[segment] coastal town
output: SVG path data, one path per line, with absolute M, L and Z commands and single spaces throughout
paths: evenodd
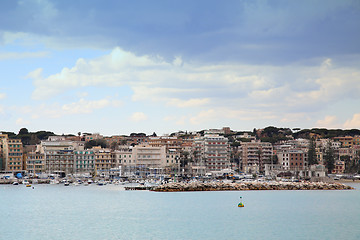
M 102 179 L 111 181 L 138 180 L 144 180 L 148 179 L 174 182 L 191 179 L 227 179 L 235 181 L 266 181 L 273 180 L 295 182 L 303 180 L 318 182 L 328 179 L 337 181 L 341 178 L 353 180 L 359 180 L 360 140 L 360 130 L 346 130 L 336 131 L 320 129 L 305 130 L 270 127 L 241 132 L 232 130 L 228 127 L 220 129 L 211 129 L 194 132 L 181 131 L 164 136 L 148 135 L 141 133 L 133 133 L 128 136 L 124 135 L 104 136 L 98 133 L 79 133 L 75 135 L 56 135 L 51 132 L 43 132 L 31 133 L 25 128 L 20 129 L 19 133 L 3 132 L 0 136 L 0 174 L 2 183 L 10 183 L 22 179 L 45 179 L 50 180 L 66 178 L 73 179 Z

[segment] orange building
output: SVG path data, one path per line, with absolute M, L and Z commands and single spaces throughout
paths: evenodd
M 358 145 L 360 145 L 360 136 L 358 135 L 356 136 L 354 136 L 353 139 L 353 146 Z
M 332 171 L 333 174 L 343 174 L 345 169 L 345 165 L 344 161 L 336 161 L 335 164 L 334 169 Z
M 352 147 L 353 141 L 353 137 L 349 136 L 344 136 L 346 137 L 335 137 L 334 139 L 335 141 L 339 141 L 341 143 L 341 147 Z
M 8 142 L 8 158 L 6 164 L 6 170 L 9 171 L 18 171 L 23 170 L 23 146 L 21 140 L 22 139 L 9 139 Z

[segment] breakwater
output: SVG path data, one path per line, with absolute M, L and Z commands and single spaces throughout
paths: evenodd
M 348 190 L 353 188 L 344 184 L 338 183 L 311 182 L 246 182 L 234 183 L 212 182 L 205 183 L 197 182 L 190 183 L 169 183 L 157 186 L 152 188 L 151 191 L 162 192 L 173 192 L 196 191 L 234 191 L 257 190 Z

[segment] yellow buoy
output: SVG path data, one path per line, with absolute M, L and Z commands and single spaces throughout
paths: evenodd
M 244 204 L 242 202 L 242 197 L 240 197 L 240 204 L 239 202 L 238 207 L 244 207 Z

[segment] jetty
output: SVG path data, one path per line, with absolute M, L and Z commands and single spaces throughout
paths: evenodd
M 150 190 L 157 192 L 175 192 L 198 191 L 234 191 L 257 190 L 349 190 L 354 189 L 347 185 L 339 183 L 312 182 L 239 182 L 233 183 L 213 182 L 209 182 L 205 183 L 199 182 L 183 183 L 168 183 L 154 187 Z

